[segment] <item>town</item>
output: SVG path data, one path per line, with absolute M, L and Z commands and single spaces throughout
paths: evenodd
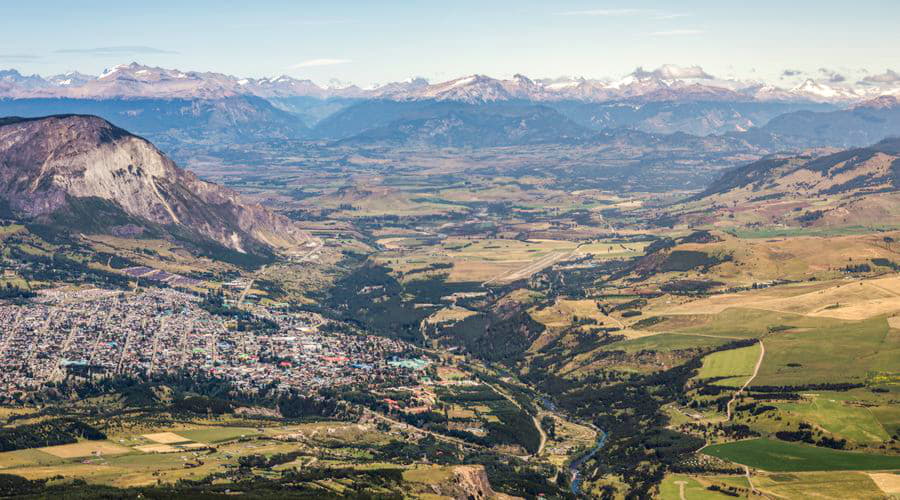
M 49 289 L 24 305 L 0 305 L 0 324 L 9 325 L 0 331 L 0 350 L 3 359 L 0 371 L 0 397 L 11 400 L 42 388 L 46 383 L 61 381 L 71 374 L 88 376 L 178 373 L 205 374 L 229 380 L 236 389 L 252 394 L 262 387 L 309 392 L 320 387 L 394 380 L 412 381 L 425 364 L 408 362 L 403 356 L 411 351 L 410 346 L 401 341 L 380 337 L 338 333 L 321 328 L 328 322 L 314 313 L 273 311 L 254 305 L 253 317 L 259 319 L 263 327 L 245 328 L 229 317 L 212 314 L 201 307 L 201 298 L 184 292 L 156 288 L 134 291 L 89 288 L 85 289 Z

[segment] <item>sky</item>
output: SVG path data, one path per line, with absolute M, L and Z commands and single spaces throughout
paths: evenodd
M 334 80 L 367 86 L 421 76 L 436 82 L 474 73 L 506 78 L 519 72 L 533 78 L 568 76 L 616 79 L 639 68 L 652 69 L 664 64 L 697 65 L 716 77 L 758 80 L 785 84 L 808 77 L 849 82 L 891 70 L 900 72 L 900 0 L 665 1 L 583 0 L 532 1 L 486 0 L 423 1 L 199 0 L 136 2 L 110 1 L 0 0 L 0 67 L 47 76 L 73 70 L 94 74 L 120 63 L 133 62 L 182 70 L 213 71 L 248 77 L 288 75 L 324 83 Z

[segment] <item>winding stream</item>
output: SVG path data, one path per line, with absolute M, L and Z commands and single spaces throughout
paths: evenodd
M 580 476 L 580 467 L 602 449 L 607 439 L 607 433 L 598 429 L 600 434 L 594 447 L 583 455 L 575 460 L 568 466 L 571 474 L 571 490 L 573 494 L 578 495 L 580 494 L 581 484 L 582 480 Z

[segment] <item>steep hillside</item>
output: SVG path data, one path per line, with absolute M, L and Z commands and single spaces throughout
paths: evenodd
M 697 197 L 727 196 L 732 199 L 743 197 L 752 198 L 764 195 L 772 197 L 811 197 L 823 195 L 843 194 L 847 195 L 864 192 L 893 191 L 900 189 L 900 139 L 892 138 L 864 148 L 852 149 L 820 157 L 801 156 L 784 158 L 764 159 L 730 171 Z
M 244 205 L 235 192 L 198 179 L 193 173 L 180 169 L 149 142 L 94 116 L 62 115 L 35 119 L 7 118 L 0 121 L 0 197 L 15 217 L 59 225 L 77 231 L 115 231 L 142 232 L 131 227 L 137 225 L 147 230 L 163 229 L 171 234 L 211 242 L 241 253 L 265 254 L 274 250 L 289 251 L 311 241 L 308 235 L 294 227 L 289 220 L 262 207 Z
M 671 208 L 671 213 L 692 224 L 713 224 L 720 227 L 732 227 L 753 232 L 766 228 L 779 227 L 783 230 L 802 227 L 838 228 L 843 227 L 877 227 L 890 228 L 900 224 L 900 139 L 885 139 L 871 146 L 821 155 L 809 154 L 800 156 L 770 157 L 728 171 L 704 191 Z

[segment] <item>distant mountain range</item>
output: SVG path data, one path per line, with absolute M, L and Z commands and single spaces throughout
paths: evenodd
M 74 72 L 44 78 L 37 75 L 24 76 L 15 70 L 0 71 L 0 96 L 16 98 L 52 97 L 98 99 L 121 98 L 167 98 L 212 99 L 241 95 L 252 95 L 267 98 L 297 97 L 408 100 L 430 100 L 474 103 L 521 100 L 539 102 L 574 100 L 584 102 L 635 101 L 805 101 L 839 103 L 859 102 L 883 95 L 900 96 L 900 85 L 887 86 L 832 84 L 809 80 L 791 88 L 781 88 L 756 82 L 716 79 L 698 69 L 693 72 L 676 71 L 677 67 L 665 66 L 653 72 L 639 70 L 619 80 L 565 78 L 533 80 L 519 73 L 510 79 L 498 79 L 483 75 L 470 75 L 443 82 L 432 83 L 420 78 L 386 84 L 364 89 L 354 85 L 322 87 L 309 80 L 301 80 L 285 75 L 275 78 L 244 78 L 218 73 L 173 70 L 131 63 L 114 66 L 95 76 Z
M 313 240 L 308 234 L 296 228 L 290 220 L 259 205 L 245 205 L 234 191 L 199 179 L 192 173 L 179 168 L 149 142 L 94 116 L 66 115 L 31 119 L 10 118 L 0 119 L 0 204 L 8 217 L 54 226 L 64 231 L 91 233 L 98 232 L 132 236 L 143 234 L 167 235 L 188 242 L 208 253 L 226 249 L 239 254 L 265 256 L 277 251 L 294 252 Z
M 132 64 L 115 66 L 94 77 L 75 72 L 44 78 L 36 75 L 24 76 L 14 70 L 0 71 L 0 116 L 40 116 L 63 113 L 93 114 L 147 137 L 165 148 L 276 140 L 312 140 L 341 145 L 394 146 L 482 147 L 603 141 L 614 130 L 633 130 L 656 136 L 681 133 L 697 136 L 728 136 L 727 141 L 767 152 L 825 146 L 850 147 L 873 143 L 887 136 L 900 135 L 900 86 L 838 86 L 810 80 L 793 88 L 783 89 L 761 84 L 715 79 L 696 68 L 694 72 L 667 66 L 651 72 L 640 70 L 619 81 L 564 78 L 533 80 L 521 75 L 506 80 L 474 75 L 438 83 L 415 79 L 365 89 L 354 86 L 322 87 L 311 81 L 287 77 L 251 79 L 210 72 L 188 72 Z

